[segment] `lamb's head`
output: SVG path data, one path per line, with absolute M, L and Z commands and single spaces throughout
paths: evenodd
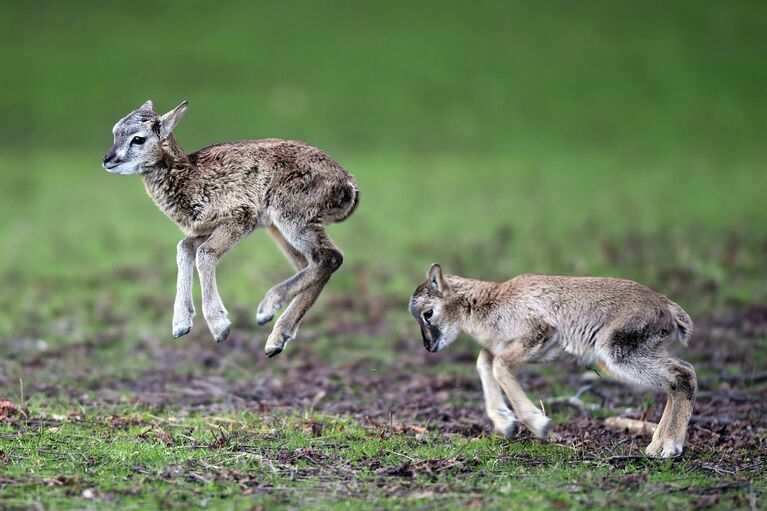
M 438 264 L 432 264 L 427 272 L 426 280 L 417 287 L 410 300 L 409 311 L 418 322 L 421 330 L 424 346 L 428 352 L 439 352 L 454 341 L 460 332 L 459 314 L 452 300 L 451 291 L 444 278 L 441 268 Z
M 176 108 L 161 116 L 155 113 L 152 100 L 146 102 L 138 109 L 132 112 L 116 123 L 113 129 L 114 143 L 104 157 L 103 166 L 110 173 L 125 175 L 141 173 L 155 165 L 162 159 L 164 150 L 163 145 L 171 135 L 174 129 L 187 109 L 188 104 L 185 100 Z

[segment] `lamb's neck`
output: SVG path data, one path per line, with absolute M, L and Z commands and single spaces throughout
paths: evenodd
M 155 203 L 170 217 L 177 222 L 185 223 L 184 205 L 189 203 L 189 185 L 191 181 L 190 172 L 194 171 L 194 165 L 178 144 L 172 134 L 163 143 L 163 154 L 159 161 L 152 167 L 145 169 L 142 176 L 146 190 Z
M 447 283 L 450 290 L 452 304 L 460 314 L 461 322 L 468 326 L 477 321 L 483 321 L 488 314 L 495 312 L 502 308 L 506 308 L 512 305 L 501 284 L 494 282 L 474 280 L 456 276 L 448 276 Z

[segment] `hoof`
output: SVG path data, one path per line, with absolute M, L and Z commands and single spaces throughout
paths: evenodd
M 265 350 L 267 357 L 272 358 L 283 351 L 289 343 L 291 341 L 295 338 L 295 330 L 281 330 L 281 326 L 278 323 L 271 332 L 268 338 L 265 346 Z
M 513 422 L 507 425 L 499 427 L 500 426 L 495 426 L 494 433 L 499 436 L 506 438 L 511 438 L 515 434 L 517 427 L 517 422 Z
M 676 458 L 681 456 L 683 451 L 682 446 L 676 445 L 671 446 L 663 449 L 660 456 L 662 458 Z
M 666 442 L 662 444 L 657 444 L 653 442 L 646 448 L 645 452 L 648 457 L 663 459 L 670 458 L 675 458 L 681 456 L 683 449 L 682 445 L 671 442 Z
M 228 336 L 230 332 L 231 323 L 225 315 L 219 316 L 214 319 L 208 320 L 209 329 L 214 338 L 217 343 L 223 342 Z
M 541 415 L 536 415 L 528 425 L 528 427 L 531 431 L 538 439 L 543 440 L 547 438 L 549 432 L 550 424 L 550 419 L 544 415 L 540 414 Z
M 277 296 L 271 289 L 258 306 L 256 320 L 259 325 L 263 325 L 271 321 L 279 310 L 282 308 L 283 304 L 276 296 Z
M 537 436 L 538 436 L 539 439 L 544 440 L 548 437 L 549 432 L 550 428 L 550 421 L 551 420 L 547 419 L 546 423 L 542 428 Z
M 187 334 L 191 331 L 191 326 L 188 326 L 184 327 L 178 327 L 173 330 L 173 336 L 174 338 L 178 338 L 183 336 Z
M 256 320 L 258 325 L 262 326 L 270 322 L 274 317 L 274 313 L 268 314 L 263 313 L 259 312 L 258 314 L 257 312 Z
M 227 327 L 226 329 L 215 336 L 216 343 L 220 343 L 226 340 L 230 333 L 230 327 Z

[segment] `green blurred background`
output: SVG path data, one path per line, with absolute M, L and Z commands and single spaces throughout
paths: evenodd
M 100 300 L 91 291 L 172 297 L 178 229 L 153 206 L 138 178 L 110 176 L 99 166 L 115 121 L 148 99 L 167 111 L 186 98 L 191 106 L 176 135 L 187 151 L 228 139 L 278 137 L 300 139 L 323 149 L 356 175 L 362 190 L 361 207 L 350 220 L 329 230 L 346 254 L 346 265 L 329 286 L 329 295 L 359 290 L 362 272 L 371 292 L 407 297 L 429 263 L 440 260 L 447 271 L 500 280 L 522 272 L 624 275 L 654 285 L 699 313 L 725 302 L 762 302 L 767 294 L 763 264 L 767 245 L 765 138 L 767 123 L 767 9 L 762 2 L 403 2 L 312 1 L 308 2 L 57 2 L 5 3 L 0 21 L 1 83 L 0 118 L 0 273 L 7 280 L 0 293 L 0 325 L 5 336 L 31 330 L 40 307 L 71 315 L 76 305 Z M 254 309 L 265 291 L 290 270 L 269 238 L 259 232 L 227 255 L 219 270 L 224 301 Z M 152 324 L 167 327 L 171 310 L 155 310 Z

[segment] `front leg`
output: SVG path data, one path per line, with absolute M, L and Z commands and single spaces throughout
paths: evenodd
M 203 314 L 210 330 L 217 342 L 223 342 L 230 333 L 230 323 L 227 311 L 220 297 L 217 287 L 215 272 L 217 263 L 222 255 L 244 237 L 252 231 L 252 227 L 228 222 L 217 227 L 205 242 L 200 245 L 196 252 L 196 262 L 201 285 Z
M 508 438 L 512 436 L 516 429 L 517 420 L 513 412 L 507 405 L 503 394 L 503 390 L 493 375 L 492 370 L 493 355 L 488 351 L 483 349 L 480 353 L 477 362 L 477 368 L 482 384 L 486 410 L 486 413 L 493 423 L 496 433 Z
M 176 297 L 175 297 L 172 327 L 173 338 L 177 338 L 187 334 L 191 330 L 193 318 L 195 314 L 192 291 L 193 285 L 193 278 L 195 259 L 195 251 L 201 242 L 201 238 L 189 237 L 179 242 L 177 246 L 177 264 L 178 268 Z
M 492 365 L 493 375 L 503 389 L 515 413 L 523 424 L 538 438 L 543 439 L 548 435 L 550 420 L 543 412 L 530 401 L 514 375 L 515 371 L 529 359 L 530 354 L 523 341 L 516 341 L 508 348 L 494 358 Z

